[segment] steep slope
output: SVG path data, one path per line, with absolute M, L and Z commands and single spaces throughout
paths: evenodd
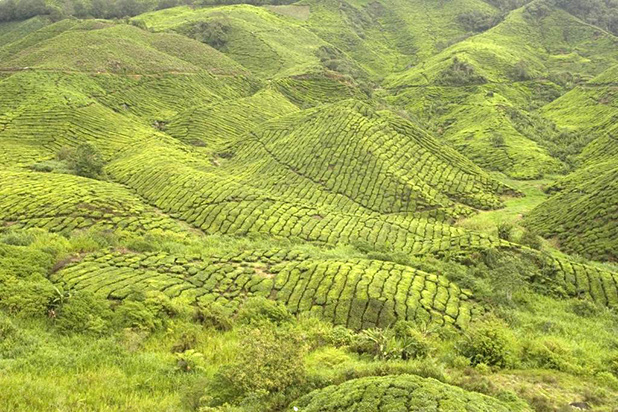
M 431 186 L 447 183 L 440 178 L 441 172 L 458 173 L 463 178 L 471 180 L 458 190 L 476 192 L 475 185 L 496 185 L 481 174 L 476 177 L 448 167 L 441 170 L 428 162 L 424 173 L 428 173 L 428 180 L 423 185 L 432 192 L 425 194 L 420 186 L 418 190 L 409 182 L 396 175 L 386 177 L 384 183 L 391 186 L 389 192 L 400 197 L 392 206 L 375 186 L 364 183 L 361 175 L 355 175 L 365 167 L 357 162 L 347 165 L 343 163 L 329 170 L 327 163 L 312 169 L 309 163 L 305 165 L 286 164 L 285 146 L 275 147 L 265 139 L 272 134 L 263 134 L 264 143 L 255 137 L 250 137 L 212 162 L 196 157 L 179 147 L 151 142 L 147 149 L 137 147 L 126 151 L 109 164 L 107 170 L 114 179 L 127 185 L 157 207 L 209 233 L 247 234 L 260 233 L 337 244 L 364 242 L 371 244 L 386 244 L 408 251 L 436 250 L 447 247 L 474 247 L 501 242 L 454 228 L 443 222 L 451 213 L 461 213 L 466 211 Z M 376 167 L 387 167 L 388 162 L 376 157 Z M 434 158 L 431 152 L 423 151 L 419 153 L 428 160 Z M 485 197 L 474 194 L 469 201 L 479 201 Z M 435 206 L 425 209 L 421 202 L 429 202 Z M 486 188 L 489 202 L 496 199 Z M 315 174 L 331 175 L 328 181 Z M 290 125 L 283 121 L 275 121 L 275 125 Z M 352 119 L 363 120 L 362 116 L 355 114 Z M 286 120 L 299 120 L 295 114 Z M 437 203 L 436 199 L 442 199 L 446 204 Z M 280 129 L 275 135 L 284 133 L 285 129 Z M 442 188 L 449 191 L 450 183 Z M 401 213 L 383 213 L 388 210 Z M 451 186 L 456 191 L 458 186 Z
M 610 129 L 618 122 L 618 69 L 618 65 L 614 65 L 589 81 L 579 85 L 541 109 L 543 116 L 549 119 L 562 128 L 580 131 L 589 141 L 607 134 Z
M 273 168 L 273 161 L 330 192 L 338 193 L 371 210 L 382 213 L 422 213 L 426 210 L 451 206 L 453 201 L 479 208 L 497 208 L 501 204 L 495 194 L 507 189 L 490 178 L 466 159 L 450 149 L 440 145 L 428 135 L 404 120 L 387 112 L 383 113 L 376 112 L 369 106 L 353 100 L 299 113 L 269 124 L 254 134 L 255 140 L 251 139 L 237 149 L 238 154 L 230 163 L 230 167 L 247 162 L 251 159 L 260 159 L 266 170 Z M 261 152 L 268 156 L 257 155 Z
M 52 157 L 64 146 L 69 146 L 88 141 L 98 141 L 102 150 L 108 154 L 114 153 L 126 144 L 133 144 L 157 135 L 167 120 L 192 107 L 206 103 L 247 96 L 254 90 L 257 84 L 239 65 L 210 47 L 178 35 L 164 34 L 152 34 L 131 26 L 98 21 L 62 21 L 32 33 L 0 48 L 0 55 L 10 56 L 0 62 L 0 70 L 7 74 L 0 82 L 0 138 L 3 143 L 0 153 L 0 163 L 25 165 Z M 91 43 L 78 53 L 73 45 Z
M 574 253 L 593 259 L 615 261 L 617 257 L 618 241 L 616 234 L 618 230 L 618 189 L 615 181 L 618 176 L 618 89 L 615 82 L 618 77 L 618 66 L 614 66 L 590 81 L 577 87 L 543 108 L 541 113 L 563 128 L 577 131 L 581 137 L 578 142 L 571 143 L 574 147 L 586 145 L 574 162 L 577 167 L 573 173 L 550 186 L 547 190 L 554 194 L 549 200 L 536 207 L 526 218 L 527 225 L 546 237 L 556 238 L 560 248 L 569 253 Z
M 323 0 L 306 0 L 300 3 L 309 5 L 311 12 L 307 24 L 309 29 L 333 46 L 346 53 L 376 79 L 383 79 L 386 74 L 403 70 L 434 54 L 451 43 L 465 38 L 469 30 L 460 21 L 459 17 L 467 13 L 477 13 L 481 15 L 497 17 L 498 12 L 495 8 L 479 0 L 457 0 L 445 2 L 422 0 L 406 1 L 402 0 L 376 1 L 370 2 L 354 0 L 350 1 L 334 2 Z
M 311 71 L 320 66 L 316 53 L 319 47 L 325 45 L 323 41 L 309 31 L 297 19 L 289 19 L 262 8 L 246 5 L 235 5 L 222 7 L 195 9 L 184 7 L 169 9 L 142 15 L 134 19 L 137 23 L 157 32 L 172 31 L 184 34 L 210 42 L 253 73 L 268 77 L 296 75 Z M 220 27 L 220 39 L 214 35 L 208 36 L 213 27 Z
M 569 253 L 577 254 L 591 259 L 617 261 L 618 240 L 616 234 L 618 230 L 618 169 L 615 157 L 612 165 L 591 165 L 554 184 L 549 190 L 556 192 L 550 199 L 535 208 L 526 218 L 527 225 L 546 237 L 555 237 L 560 248 Z M 614 139 L 613 145 L 617 144 Z
M 553 9 L 550 14 L 540 17 L 531 15 L 523 8 L 510 13 L 504 22 L 484 33 L 460 42 L 405 73 L 392 76 L 386 83 L 397 96 L 389 99 L 395 104 L 404 106 L 455 145 L 460 151 L 487 168 L 504 172 L 514 177 L 531 178 L 560 171 L 562 167 L 560 160 L 552 158 L 547 149 L 560 152 L 559 132 L 542 119 L 531 117 L 530 112 L 556 98 L 564 91 L 564 78 L 590 78 L 616 63 L 618 40 L 613 36 L 578 20 L 559 9 Z

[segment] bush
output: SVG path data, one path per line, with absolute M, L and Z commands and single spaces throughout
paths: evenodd
M 503 135 L 499 133 L 494 133 L 490 138 L 491 145 L 496 148 L 500 148 L 504 147 L 506 143 Z
M 615 352 L 609 359 L 607 363 L 609 371 L 616 377 L 618 378 L 618 352 Z
M 524 230 L 518 241 L 521 245 L 527 246 L 533 249 L 540 250 L 542 249 L 542 242 L 540 236 L 533 232 L 529 230 Z
M 81 292 L 68 298 L 58 309 L 56 316 L 56 325 L 62 332 L 69 333 L 84 333 L 101 334 L 105 332 L 109 329 L 112 316 L 112 312 L 107 301 L 96 297 L 86 292 Z
M 341 347 L 348 346 L 352 345 L 356 337 L 355 333 L 351 330 L 341 325 L 337 325 L 331 329 L 327 337 L 327 342 L 331 344 L 336 347 Z
M 515 344 L 506 327 L 496 322 L 474 326 L 470 331 L 457 345 L 457 352 L 469 359 L 473 366 L 484 364 L 490 366 L 502 368 L 510 366 L 513 361 L 513 351 Z
M 532 76 L 530 72 L 529 66 L 527 62 L 521 59 L 513 68 L 512 72 L 512 76 L 514 80 L 518 81 L 522 81 L 531 80 Z
M 220 304 L 216 303 L 213 303 L 207 306 L 199 306 L 194 313 L 194 320 L 197 321 L 205 327 L 215 329 L 221 331 L 227 331 L 232 329 L 233 325 L 230 312 Z
M 17 246 L 27 246 L 34 242 L 35 238 L 33 234 L 29 232 L 25 231 L 10 231 L 0 237 L 0 242 L 8 245 Z
M 474 10 L 472 11 L 463 13 L 457 16 L 457 19 L 466 31 L 481 32 L 489 29 L 493 27 L 500 22 L 501 19 L 500 16 L 484 13 L 478 10 Z
M 214 48 L 219 50 L 225 47 L 227 43 L 230 29 L 231 28 L 229 24 L 223 20 L 219 19 L 215 19 L 207 21 L 200 21 L 193 23 L 187 31 L 188 36 L 203 43 L 207 44 Z
M 303 357 L 306 351 L 303 340 L 298 336 L 289 332 L 283 332 L 270 327 L 242 331 L 240 348 L 236 361 L 232 364 L 223 366 L 219 369 L 210 385 L 210 393 L 214 393 L 209 406 L 218 406 L 227 403 L 235 405 L 251 402 L 266 404 L 273 402 L 283 408 L 292 399 L 298 395 L 297 391 L 301 390 L 306 381 L 306 375 Z M 253 408 L 260 410 L 254 403 Z M 265 405 L 262 410 L 267 410 Z
M 72 148 L 62 148 L 57 155 L 58 160 L 66 162 L 67 166 L 77 175 L 90 178 L 99 178 L 102 174 L 105 163 L 101 154 L 95 146 L 90 143 L 82 143 L 74 149 Z
M 600 313 L 600 309 L 594 302 L 587 300 L 575 300 L 571 305 L 571 310 L 579 316 L 584 317 L 592 317 L 596 316 Z
M 481 84 L 486 83 L 486 79 L 482 76 L 476 73 L 476 71 L 473 65 L 455 56 L 453 59 L 451 66 L 442 72 L 439 78 L 438 83 L 445 85 L 462 85 Z
M 176 369 L 182 372 L 189 373 L 204 370 L 203 363 L 204 365 L 204 356 L 203 354 L 192 349 L 179 353 L 175 353 L 176 363 Z
M 10 318 L 0 311 L 0 358 L 6 358 L 10 357 L 15 347 L 16 346 L 22 343 L 21 335 L 19 330 L 12 322 Z
M 115 315 L 116 321 L 119 326 L 146 331 L 153 331 L 162 326 L 162 320 L 158 317 L 156 313 L 143 302 L 132 300 L 125 300 L 121 305 L 116 308 Z
M 13 315 L 18 315 L 24 317 L 38 317 L 47 315 L 50 304 L 56 293 L 53 286 L 47 279 L 40 275 L 32 275 L 26 280 L 18 279 L 14 277 L 4 276 L 0 271 L 0 309 L 4 309 Z
M 400 348 L 398 348 L 393 338 L 387 334 L 383 329 L 365 329 L 356 336 L 351 349 L 360 354 L 367 354 L 373 357 L 374 360 L 390 360 L 400 358 Z
M 526 342 L 523 346 L 523 358 L 526 362 L 530 363 L 532 367 L 550 369 L 573 373 L 581 373 L 581 367 L 576 366 L 576 360 L 573 356 L 571 348 L 563 342 L 555 338 L 545 338 L 545 339 Z
M 252 297 L 247 300 L 239 311 L 238 316 L 238 321 L 242 323 L 249 324 L 264 322 L 272 322 L 278 324 L 290 321 L 294 318 L 282 303 L 273 301 L 263 297 Z
M 498 236 L 499 238 L 507 241 L 511 241 L 512 239 L 513 225 L 509 223 L 502 222 L 497 225 Z
M 419 359 L 427 357 L 433 349 L 430 338 L 419 331 L 413 323 L 406 321 L 401 321 L 394 325 L 394 330 L 395 336 L 402 341 L 402 359 L 406 360 L 409 359 Z

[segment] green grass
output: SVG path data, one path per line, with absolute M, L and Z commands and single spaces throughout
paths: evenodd
M 550 178 L 539 180 L 519 181 L 502 177 L 502 179 L 510 186 L 519 191 L 524 196 L 510 196 L 503 198 L 504 205 L 503 209 L 487 211 L 482 211 L 477 214 L 464 218 L 457 222 L 457 225 L 467 229 L 497 235 L 497 228 L 500 223 L 511 224 L 515 226 L 521 226 L 524 217 L 537 206 L 547 200 L 549 195 L 543 190 L 554 181 Z

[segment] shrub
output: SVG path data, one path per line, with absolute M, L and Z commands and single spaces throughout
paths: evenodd
M 524 230 L 524 231 L 517 242 L 521 244 L 529 247 L 533 249 L 540 250 L 542 249 L 542 242 L 540 237 L 535 233 L 529 230 Z
M 493 27 L 501 21 L 500 16 L 484 13 L 478 10 L 474 10 L 472 11 L 463 13 L 458 15 L 457 19 L 466 31 L 481 32 L 487 30 Z
M 477 73 L 473 65 L 455 56 L 450 66 L 441 73 L 438 83 L 446 85 L 458 85 L 481 84 L 486 82 L 485 78 Z
M 271 402 L 280 403 L 281 407 L 285 406 L 292 396 L 299 395 L 295 392 L 300 389 L 306 381 L 306 375 L 303 357 L 305 353 L 305 346 L 303 340 L 298 336 L 289 332 L 283 332 L 271 327 L 263 326 L 259 329 L 246 330 L 242 332 L 240 348 L 236 361 L 219 369 L 210 385 L 211 393 L 215 394 L 208 406 L 217 406 L 229 403 L 237 405 L 250 401 L 258 403 Z
M 526 61 L 520 60 L 513 68 L 512 72 L 512 76 L 514 80 L 519 81 L 532 80 L 532 75 L 530 74 L 529 65 Z
M 566 372 L 576 373 L 581 372 L 580 368 L 577 366 L 570 347 L 563 342 L 555 338 L 545 338 L 545 339 L 526 342 L 523 346 L 523 359 L 528 362 L 534 367 L 558 370 Z
M 153 331 L 162 325 L 162 320 L 157 316 L 155 312 L 144 303 L 139 301 L 129 300 L 125 300 L 121 305 L 116 308 L 115 313 L 115 318 L 118 325 L 122 327 L 132 328 L 145 331 Z
M 499 133 L 494 133 L 490 138 L 491 146 L 497 148 L 501 148 L 505 146 L 505 140 L 503 135 Z
M 77 175 L 90 178 L 97 178 L 101 176 L 105 163 L 101 154 L 95 146 L 90 143 L 82 143 L 74 149 L 65 147 L 60 150 L 57 155 L 58 160 L 66 162 L 70 169 L 72 169 Z
M 431 352 L 434 349 L 429 338 L 418 330 L 412 322 L 401 321 L 394 325 L 394 332 L 396 337 L 401 340 L 402 352 L 401 358 L 405 360 L 410 359 L 418 359 L 427 357 Z
M 614 376 L 618 378 L 618 352 L 615 352 L 609 359 L 607 363 L 609 370 Z
M 341 325 L 336 325 L 338 326 L 333 327 L 327 337 L 328 342 L 336 347 L 348 346 L 352 345 L 356 336 L 353 331 Z
M 512 239 L 513 225 L 509 223 L 501 222 L 497 225 L 498 236 L 499 238 L 504 240 L 511 241 Z
M 372 356 L 374 360 L 387 360 L 400 358 L 400 349 L 402 348 L 397 347 L 396 343 L 384 330 L 375 328 L 364 330 L 356 336 L 352 349 L 360 354 L 368 354 Z
M 571 310 L 579 316 L 584 317 L 594 317 L 600 313 L 600 308 L 593 302 L 589 300 L 575 300 L 571 305 Z
M 13 323 L 10 318 L 0 311 L 0 358 L 5 358 L 10 357 L 15 347 L 16 346 L 21 343 L 21 335 L 19 330 Z
M 73 172 L 68 168 L 68 166 L 65 162 L 57 160 L 46 160 L 48 161 L 43 161 L 35 164 L 31 166 L 31 170 L 38 172 L 49 173 L 53 172 L 60 173 L 65 173 L 69 174 Z
M 175 354 L 176 362 L 176 369 L 182 372 L 189 373 L 199 371 L 204 369 L 203 365 L 204 363 L 204 356 L 203 354 L 192 349 L 190 349 L 183 352 Z
M 273 301 L 263 297 L 252 297 L 247 300 L 239 311 L 238 316 L 239 322 L 247 324 L 258 323 L 266 321 L 278 324 L 292 320 L 292 316 L 285 306 L 281 303 Z
M 26 280 L 18 279 L 14 277 L 4 276 L 0 271 L 0 309 L 4 309 L 13 315 L 18 315 L 24 317 L 32 317 L 45 316 L 48 312 L 50 304 L 56 293 L 51 283 L 41 275 L 33 275 Z
M 0 242 L 8 245 L 17 246 L 27 246 L 34 242 L 35 238 L 33 234 L 29 232 L 25 231 L 10 231 L 0 236 Z
M 204 327 L 211 328 L 221 331 L 227 331 L 232 329 L 233 325 L 230 312 L 220 304 L 216 303 L 213 303 L 207 306 L 199 306 L 194 313 L 194 319 L 204 326 Z
M 470 331 L 457 345 L 457 352 L 463 356 L 467 357 L 474 366 L 481 364 L 502 368 L 508 367 L 513 363 L 512 354 L 515 343 L 505 326 L 495 322 L 474 326 Z
M 86 333 L 101 334 L 108 330 L 112 316 L 112 312 L 107 301 L 96 297 L 86 292 L 80 292 L 65 300 L 58 309 L 56 317 L 56 326 L 62 331 L 66 333 L 76 332 L 81 333 Z
M 222 49 L 227 44 L 230 28 L 229 24 L 223 20 L 219 19 L 215 19 L 207 21 L 199 21 L 193 24 L 187 31 L 188 36 L 199 41 L 207 44 L 216 49 Z

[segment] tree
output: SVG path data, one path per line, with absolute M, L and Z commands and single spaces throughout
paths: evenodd
M 226 44 L 228 40 L 228 36 L 229 26 L 223 21 L 219 19 L 213 19 L 215 20 L 204 21 L 200 21 L 194 24 L 189 30 L 188 35 L 193 38 L 209 45 L 216 49 L 222 49 Z
M 263 401 L 268 398 L 277 399 L 285 406 L 293 398 L 300 394 L 292 393 L 301 389 L 306 380 L 306 373 L 303 361 L 303 356 L 306 350 L 301 337 L 292 333 L 279 330 L 264 324 L 259 328 L 244 331 L 241 342 L 241 348 L 234 363 L 223 367 L 218 371 L 211 385 L 212 393 L 216 394 L 211 401 L 211 406 L 217 406 L 227 403 L 238 405 L 242 404 L 244 400 Z

